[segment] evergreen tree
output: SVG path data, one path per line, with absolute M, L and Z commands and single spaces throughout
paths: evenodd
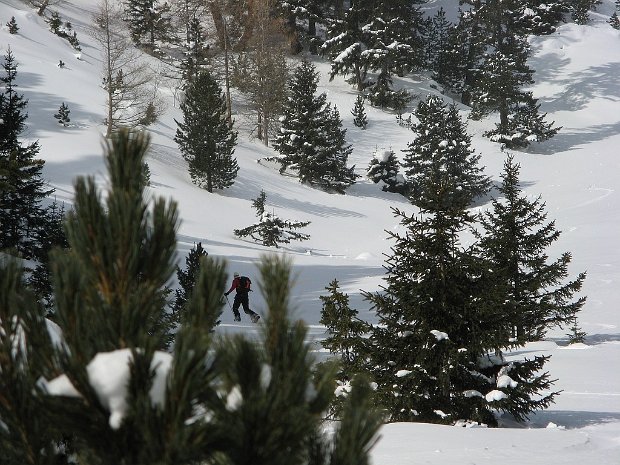
M 202 72 L 187 88 L 184 101 L 180 105 L 184 118 L 183 123 L 176 121 L 178 126 L 175 139 L 184 157 L 189 162 L 189 173 L 194 183 L 210 192 L 216 189 L 223 189 L 231 186 L 234 182 L 239 168 L 236 160 L 233 156 L 237 135 L 233 128 L 231 122 L 226 121 L 226 103 L 220 87 L 212 76 L 206 72 Z
M 487 295 L 488 288 L 483 262 L 459 243 L 459 233 L 471 228 L 473 219 L 462 206 L 452 204 L 449 211 L 421 206 L 419 216 L 411 216 L 394 209 L 406 231 L 403 235 L 388 231 L 395 243 L 385 265 L 387 272 L 383 292 L 365 293 L 377 314 L 378 324 L 372 328 L 368 346 L 368 370 L 377 384 L 378 400 L 388 410 L 390 421 L 414 421 L 444 423 L 452 423 L 460 419 L 494 425 L 493 406 L 484 401 L 482 394 L 492 391 L 495 386 L 492 378 L 481 376 L 478 360 L 486 353 L 491 322 L 495 321 L 494 303 Z M 451 204 L 440 197 L 445 196 L 444 189 L 436 189 L 436 199 L 427 205 L 446 205 Z M 443 181 L 435 176 L 436 187 Z
M 620 28 L 620 19 L 616 11 L 615 10 L 609 19 L 608 22 L 614 29 L 619 30 Z
M 436 13 L 428 22 L 428 30 L 426 36 L 426 51 L 425 55 L 426 67 L 433 72 L 434 79 L 441 83 L 444 79 L 446 64 L 445 62 L 447 51 L 451 45 L 450 43 L 451 23 L 447 20 L 445 10 L 441 7 Z
M 65 127 L 69 126 L 70 119 L 69 117 L 70 111 L 67 106 L 63 101 L 58 111 L 58 113 L 54 114 L 54 118 L 56 118 L 57 119 L 59 124 L 61 124 Z
M 509 156 L 504 165 L 503 182 L 499 190 L 505 200 L 493 200 L 493 210 L 486 213 L 481 220 L 485 232 L 480 241 L 481 249 L 495 271 L 495 279 L 500 281 L 502 296 L 504 319 L 508 325 L 515 345 L 523 345 L 528 342 L 541 341 L 549 328 L 569 324 L 585 302 L 585 296 L 571 302 L 572 297 L 581 289 L 586 273 L 580 273 L 575 280 L 564 282 L 568 274 L 567 268 L 571 260 L 571 254 L 566 252 L 553 262 L 549 262 L 546 249 L 561 237 L 553 221 L 548 221 L 544 203 L 538 198 L 532 201 L 520 191 L 519 184 L 519 165 L 513 162 L 513 157 Z
M 311 222 L 305 222 L 289 220 L 283 220 L 276 215 L 265 210 L 266 194 L 262 189 L 261 192 L 257 198 L 253 200 L 252 204 L 256 211 L 256 215 L 259 219 L 259 222 L 242 229 L 235 229 L 234 234 L 238 237 L 250 237 L 257 242 L 269 247 L 277 247 L 283 243 L 287 244 L 294 240 L 300 241 L 309 240 L 311 236 L 294 230 L 306 227 Z
M 202 246 L 200 241 L 190 251 L 185 260 L 185 271 L 178 266 L 176 272 L 179 288 L 175 290 L 175 300 L 173 310 L 177 319 L 185 309 L 188 302 L 190 301 L 192 293 L 200 272 L 201 260 L 209 255 Z
M 185 58 L 181 64 L 183 78 L 188 82 L 193 81 L 205 68 L 208 61 L 208 46 L 205 42 L 205 35 L 200 21 L 197 17 L 193 17 L 188 28 L 187 49 Z
M 37 247 L 34 237 L 41 224 L 40 220 L 44 215 L 41 205 L 42 199 L 52 193 L 54 189 L 47 189 L 42 176 L 43 161 L 35 158 L 39 151 L 38 141 L 25 146 L 18 139 L 24 129 L 27 116 L 25 110 L 27 103 L 23 96 L 16 92 L 17 65 L 10 48 L 4 58 L 3 68 L 6 74 L 0 80 L 4 85 L 4 91 L 0 96 L 0 245 L 0 249 L 12 249 L 26 258 L 32 258 Z
M 40 378 L 53 376 L 53 368 L 48 357 L 53 349 L 46 323 L 43 317 L 45 311 L 39 304 L 36 297 L 26 284 L 25 270 L 21 269 L 16 260 L 0 260 L 0 389 L 2 400 L 0 404 L 0 449 L 2 453 L 2 462 L 9 464 L 31 464 L 40 465 L 56 463 L 60 465 L 70 463 L 69 457 L 61 452 L 62 434 L 46 413 L 41 395 Z
M 167 39 L 171 26 L 171 18 L 169 15 L 170 6 L 166 3 L 162 4 L 156 0 L 125 0 L 125 10 L 132 38 L 136 44 L 148 44 L 153 47 L 156 40 Z
M 41 226 L 37 230 L 35 237 L 38 246 L 35 250 L 34 257 L 37 263 L 28 280 L 28 283 L 35 293 L 39 301 L 47 311 L 48 314 L 52 314 L 55 305 L 51 280 L 50 259 L 50 253 L 54 248 L 67 249 L 69 245 L 64 228 L 64 224 L 66 216 L 64 203 L 60 205 L 55 201 L 44 210 L 44 215 L 41 222 Z
M 353 122 L 355 126 L 360 128 L 365 129 L 368 123 L 366 114 L 364 106 L 364 99 L 362 95 L 358 95 L 355 102 L 354 107 L 351 113 L 354 117 Z
M 371 8 L 368 2 L 357 1 L 352 3 L 342 18 L 338 18 L 332 22 L 327 32 L 327 38 L 321 49 L 332 61 L 331 66 L 330 81 L 337 75 L 350 75 L 348 82 L 356 87 L 357 91 L 362 91 L 368 86 L 367 75 L 369 64 L 363 53 L 368 47 L 368 37 L 363 28 L 370 18 Z
M 59 35 L 60 29 L 62 25 L 62 20 L 59 13 L 56 11 L 52 11 L 49 23 L 50 30 L 55 34 Z
M 405 180 L 399 172 L 400 164 L 393 150 L 376 150 L 367 170 L 367 177 L 375 183 L 382 182 L 382 191 L 405 194 L 406 190 Z
M 416 136 L 404 152 L 403 163 L 409 195 L 414 204 L 435 209 L 448 209 L 456 205 L 460 208 L 465 208 L 471 204 L 475 198 L 488 192 L 491 180 L 483 174 L 483 168 L 478 166 L 480 156 L 473 151 L 470 137 L 455 105 L 448 106 L 438 97 L 430 95 L 425 101 L 420 102 L 415 112 L 418 122 L 411 127 Z M 444 195 L 439 197 L 432 194 L 437 185 L 441 185 Z M 434 205 L 427 203 L 439 200 L 447 203 L 443 205 Z
M 341 292 L 338 281 L 334 279 L 325 289 L 330 293 L 325 296 L 320 296 L 322 303 L 320 324 L 324 325 L 328 334 L 326 338 L 321 341 L 322 346 L 334 354 L 339 355 L 341 362 L 341 376 L 348 380 L 353 379 L 354 375 L 360 371 L 360 363 L 359 358 L 363 356 L 363 334 L 368 331 L 369 325 L 357 317 L 358 313 L 356 309 L 351 309 L 349 305 L 349 296 Z
M 569 329 L 571 331 L 567 335 L 569 338 L 569 344 L 585 343 L 586 339 L 587 333 L 579 326 L 577 317 L 576 316 L 571 319 L 573 320 Z
M 19 28 L 16 21 L 14 16 L 12 16 L 10 21 L 6 23 L 6 25 L 10 34 L 17 34 Z
M 326 103 L 326 93 L 315 96 L 319 77 L 314 66 L 307 61 L 303 61 L 296 69 L 289 85 L 289 95 L 281 122 L 282 126 L 280 132 L 274 141 L 274 147 L 281 155 L 270 158 L 281 165 L 280 172 L 291 170 L 295 171 L 301 182 L 342 193 L 356 178 L 352 168 L 347 168 L 346 164 L 351 150 L 345 139 L 346 130 L 342 129 L 342 123 L 337 109 Z
M 544 115 L 540 115 L 538 105 L 531 92 L 522 90 L 523 86 L 532 84 L 534 71 L 526 64 L 530 53 L 525 34 L 512 26 L 518 18 L 519 9 L 517 0 L 511 0 L 507 3 L 486 3 L 476 11 L 479 23 L 483 23 L 482 30 L 487 32 L 482 53 L 478 55 L 480 59 L 472 74 L 477 86 L 471 88 L 472 108 L 471 118 L 478 119 L 496 111 L 500 116 L 495 129 L 485 132 L 484 135 L 511 148 L 527 147 L 530 143 L 548 140 L 560 130 L 552 124 L 544 122 Z

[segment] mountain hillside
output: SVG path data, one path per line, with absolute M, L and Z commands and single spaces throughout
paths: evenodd
M 617 155 L 620 144 L 620 32 L 605 23 L 615 8 L 613 0 L 603 0 L 588 25 L 562 24 L 553 35 L 531 38 L 531 65 L 535 70 L 533 91 L 547 117 L 563 128 L 552 140 L 512 153 L 521 167 L 522 187 L 529 197 L 541 197 L 562 235 L 549 251 L 552 259 L 569 250 L 573 257 L 569 270 L 571 277 L 587 270 L 587 277 L 581 294 L 588 297 L 578 322 L 587 335 L 586 344 L 568 345 L 567 330 L 553 330 L 545 342 L 527 345 L 523 352 L 552 354 L 547 368 L 561 393 L 556 403 L 521 426 L 505 421 L 505 428 L 495 430 L 458 428 L 420 424 L 387 424 L 373 453 L 374 465 L 437 464 L 580 464 L 617 465 L 620 455 L 620 262 L 620 160 Z M 234 270 L 258 280 L 256 266 L 261 255 L 275 252 L 291 258 L 297 278 L 292 293 L 294 315 L 309 324 L 311 341 L 321 357 L 320 295 L 335 277 L 363 319 L 374 321 L 375 315 L 360 293 L 381 288 L 384 260 L 392 245 L 385 232 L 401 229 L 389 207 L 413 212 L 415 208 L 401 195 L 387 193 L 363 176 L 375 150 L 393 149 L 398 156 L 412 139 L 412 131 L 397 124 L 395 114 L 366 106 L 369 124 L 365 131 L 355 127 L 350 113 L 358 93 L 339 76 L 330 82 L 328 61 L 310 56 L 320 74 L 319 90 L 339 109 L 353 152 L 348 161 L 362 177 L 344 195 L 330 194 L 300 184 L 296 178 L 279 175 L 276 166 L 259 160 L 275 153 L 253 137 L 238 94 L 234 93 L 234 116 L 239 135 L 235 156 L 241 169 L 234 185 L 227 190 L 210 193 L 193 185 L 173 135 L 180 117 L 177 83 L 162 77 L 161 85 L 168 106 L 162 118 L 147 129 L 152 134 L 152 147 L 147 159 L 152 176 L 149 194 L 177 200 L 182 221 L 178 236 L 179 261 L 199 241 L 210 255 L 227 258 L 230 276 Z M 89 33 L 97 0 L 63 1 L 56 9 L 73 25 L 83 50 L 78 53 L 64 40 L 52 34 L 44 20 L 21 0 L 0 1 L 0 45 L 2 56 L 10 49 L 18 62 L 16 89 L 28 99 L 27 140 L 40 142 L 46 180 L 55 190 L 56 199 L 71 204 L 75 176 L 93 175 L 102 187 L 106 185 L 102 146 L 105 95 L 101 85 L 101 52 Z M 294 242 L 274 250 L 234 236 L 233 231 L 256 221 L 252 201 L 263 189 L 266 195 L 267 210 L 289 219 L 312 222 L 303 230 L 311 236 L 307 242 Z M 487 174 L 497 184 L 507 154 L 481 134 L 495 124 L 492 118 L 468 122 L 468 130 Z M 422 73 L 394 80 L 416 96 L 407 112 L 429 93 L 441 95 L 435 83 Z M 232 312 L 225 311 L 218 332 L 256 332 L 256 327 L 247 319 L 235 324 Z M 63 101 L 71 111 L 71 126 L 61 127 L 53 116 Z M 259 314 L 265 308 L 257 286 L 249 301 Z M 454 2 L 435 0 L 424 7 L 431 11 L 443 5 L 454 15 Z M 5 24 L 14 16 L 20 29 L 12 35 Z M 490 206 L 486 198 L 474 208 L 481 210 Z M 460 104 L 461 116 L 466 117 L 469 109 Z

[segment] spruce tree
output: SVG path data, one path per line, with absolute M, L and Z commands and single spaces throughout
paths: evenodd
M 12 16 L 10 21 L 6 23 L 6 25 L 10 34 L 17 34 L 17 33 L 19 30 L 16 20 L 14 16 Z
M 393 209 L 406 233 L 387 232 L 395 242 L 386 261 L 386 284 L 381 293 L 364 293 L 378 315 L 378 323 L 372 328 L 368 346 L 368 361 L 366 367 L 376 384 L 379 402 L 388 410 L 390 421 L 415 421 L 441 423 L 452 423 L 460 419 L 494 425 L 493 407 L 483 400 L 483 395 L 495 388 L 493 381 L 481 375 L 478 360 L 487 352 L 490 324 L 497 318 L 494 314 L 494 302 L 486 297 L 488 289 L 483 263 L 471 251 L 460 244 L 459 234 L 472 228 L 473 219 L 466 211 L 464 205 L 452 205 L 449 211 L 421 206 L 419 215 L 409 216 L 399 210 Z M 447 205 L 446 201 L 437 198 L 423 205 Z M 433 195 L 441 198 L 443 189 L 437 189 Z
M 281 119 L 281 129 L 273 144 L 280 155 L 269 158 L 281 164 L 280 173 L 289 170 L 294 171 L 302 182 L 328 190 L 343 193 L 347 187 L 355 182 L 355 175 L 353 169 L 346 166 L 351 149 L 345 139 L 346 130 L 342 129 L 342 122 L 336 108 L 326 103 L 326 94 L 315 95 L 318 83 L 318 74 L 311 63 L 304 60 L 297 67 L 289 85 L 290 94 Z
M 419 123 L 413 125 L 412 130 L 417 136 L 404 152 L 403 165 L 409 194 L 412 202 L 420 207 L 430 201 L 441 200 L 446 205 L 433 205 L 433 209 L 448 209 L 453 205 L 468 206 L 478 197 L 489 191 L 490 179 L 483 174 L 483 168 L 479 166 L 480 155 L 475 153 L 471 146 L 471 140 L 454 104 L 448 107 L 439 97 L 430 95 L 425 101 L 420 102 L 414 113 Z M 439 197 L 430 195 L 437 185 L 441 185 L 446 194 Z M 443 177 L 445 181 L 437 184 L 436 177 Z
M 54 118 L 56 118 L 57 119 L 59 124 L 62 124 L 66 128 L 69 124 L 70 120 L 69 116 L 70 112 L 67 105 L 63 102 L 62 102 L 60 107 L 59 108 L 58 113 L 54 114 Z
M 400 163 L 396 157 L 394 150 L 379 150 L 375 151 L 374 155 L 369 164 L 366 175 L 369 179 L 375 183 L 382 182 L 382 191 L 406 194 L 406 189 L 405 181 L 400 172 Z
M 339 282 L 335 279 L 325 288 L 329 295 L 320 296 L 322 304 L 320 324 L 324 325 L 328 334 L 326 338 L 321 341 L 321 345 L 332 353 L 340 356 L 341 366 L 341 379 L 353 379 L 354 375 L 360 372 L 361 363 L 360 359 L 363 355 L 364 341 L 362 335 L 369 330 L 369 325 L 357 317 L 358 311 L 349 307 L 349 296 L 341 292 Z
M 354 117 L 353 122 L 354 125 L 362 129 L 366 129 L 367 123 L 368 125 L 367 117 L 364 106 L 364 99 L 362 95 L 358 95 L 355 102 L 354 107 L 351 113 Z
M 212 76 L 206 72 L 202 72 L 187 88 L 184 100 L 180 106 L 184 119 L 182 123 L 175 120 L 178 126 L 175 137 L 183 156 L 188 162 L 190 175 L 194 183 L 210 192 L 216 189 L 223 189 L 232 186 L 236 177 L 239 168 L 236 160 L 233 156 L 237 137 L 237 133 L 233 129 L 232 123 L 226 120 L 226 103 L 220 87 Z
M 178 265 L 176 272 L 179 288 L 175 290 L 175 299 L 173 309 L 176 318 L 180 319 L 181 314 L 185 309 L 187 304 L 190 299 L 200 271 L 201 259 L 209 255 L 202 246 L 200 241 L 190 251 L 185 260 L 185 268 L 183 271 Z
M 608 22 L 614 29 L 619 30 L 620 28 L 620 19 L 616 11 L 615 10 L 609 19 Z
M 533 83 L 534 70 L 528 67 L 529 47 L 525 33 L 515 26 L 519 13 L 519 2 L 511 0 L 507 3 L 486 3 L 475 10 L 475 15 L 478 19 L 479 33 L 486 32 L 482 40 L 483 48 L 477 53 L 478 63 L 474 68 L 472 78 L 475 83 L 471 88 L 472 107 L 471 118 L 477 119 L 497 111 L 499 119 L 495 129 L 485 132 L 484 135 L 511 148 L 523 148 L 534 142 L 542 142 L 551 138 L 561 129 L 543 121 L 545 115 L 539 113 L 539 105 L 531 92 L 521 89 Z
M 267 212 L 265 208 L 266 198 L 266 193 L 262 190 L 257 198 L 253 200 L 252 204 L 256 211 L 258 222 L 241 229 L 236 229 L 233 231 L 236 237 L 250 237 L 255 241 L 269 247 L 278 247 L 282 243 L 287 244 L 293 241 L 303 241 L 311 239 L 309 235 L 294 230 L 303 228 L 311 223 L 291 220 L 283 220 L 272 212 Z
M 548 221 L 544 203 L 538 198 L 531 200 L 521 192 L 519 185 L 519 166 L 510 155 L 504 164 L 503 181 L 499 190 L 504 200 L 497 199 L 492 202 L 493 208 L 480 219 L 485 232 L 480 241 L 481 250 L 495 271 L 495 279 L 500 281 L 499 289 L 502 293 L 504 320 L 509 326 L 513 343 L 519 347 L 528 342 L 541 341 L 550 327 L 568 325 L 585 303 L 585 296 L 571 301 L 581 288 L 586 275 L 581 272 L 575 280 L 565 281 L 572 256 L 567 251 L 550 263 L 546 250 L 561 236 L 553 221 Z
M 198 18 L 194 17 L 190 22 L 188 28 L 185 58 L 181 64 L 182 74 L 183 78 L 188 82 L 193 81 L 205 67 L 208 62 L 208 46 L 205 42 L 205 34 Z
M 28 116 L 25 110 L 27 103 L 23 96 L 16 91 L 17 64 L 10 48 L 4 58 L 3 68 L 6 74 L 0 80 L 4 85 L 4 91 L 0 96 L 0 249 L 11 249 L 27 258 L 32 258 L 37 247 L 33 238 L 41 224 L 40 220 L 44 215 L 41 203 L 42 199 L 52 193 L 54 189 L 47 189 L 42 176 L 43 160 L 35 158 L 39 151 L 39 145 L 37 141 L 25 146 L 18 139 L 25 128 L 25 122 Z

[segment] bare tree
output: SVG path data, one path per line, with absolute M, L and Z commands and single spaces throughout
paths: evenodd
M 155 74 L 133 46 L 126 26 L 122 20 L 122 11 L 110 0 L 100 0 L 99 9 L 94 19 L 94 26 L 92 30 L 92 36 L 99 42 L 102 51 L 103 67 L 102 86 L 106 92 L 106 137 L 110 136 L 115 130 L 121 127 L 133 127 L 151 124 L 163 112 L 163 104 L 158 92 Z
M 271 14 L 275 5 L 275 0 L 254 0 L 253 16 L 251 21 L 253 25 L 253 33 L 247 44 L 247 49 L 239 54 L 234 67 L 234 84 L 248 96 L 252 108 L 255 112 L 257 137 L 267 146 L 269 134 L 282 109 L 286 96 L 289 71 L 287 66 L 285 54 L 288 44 L 281 21 L 273 18 Z
M 29 4 L 36 8 L 37 8 L 37 13 L 39 16 L 43 16 L 48 6 L 60 4 L 62 0 L 29 0 Z

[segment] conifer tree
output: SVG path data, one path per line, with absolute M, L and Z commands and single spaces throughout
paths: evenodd
M 342 129 L 342 122 L 336 108 L 326 103 L 326 94 L 315 95 L 318 83 L 318 74 L 311 63 L 304 59 L 296 69 L 289 85 L 289 95 L 281 122 L 282 126 L 280 132 L 274 141 L 274 147 L 281 155 L 269 158 L 281 164 L 280 173 L 290 169 L 297 174 L 301 182 L 342 193 L 354 182 L 356 177 L 352 169 L 346 166 L 351 149 L 345 139 L 346 130 Z
M 587 334 L 579 325 L 577 316 L 576 316 L 571 319 L 573 320 L 569 329 L 571 331 L 567 335 L 569 338 L 569 344 L 585 343 Z
M 41 224 L 40 220 L 44 215 L 41 205 L 42 199 L 53 192 L 53 188 L 48 190 L 42 176 L 43 161 L 35 158 L 39 151 L 39 143 L 35 142 L 25 146 L 18 139 L 24 129 L 27 116 L 25 110 L 27 103 L 23 96 L 16 91 L 17 64 L 10 48 L 4 58 L 3 68 L 6 74 L 0 80 L 4 85 L 4 91 L 0 96 L 0 249 L 12 249 L 26 258 L 33 257 L 36 246 L 34 237 Z
M 132 38 L 136 44 L 145 44 L 154 45 L 156 39 L 165 39 L 170 31 L 171 25 L 171 18 L 169 15 L 170 6 L 166 3 L 161 4 L 158 0 L 125 0 L 125 10 Z
M 519 167 L 510 155 L 504 164 L 503 181 L 499 191 L 504 197 L 503 201 L 493 200 L 493 209 L 481 218 L 484 234 L 480 241 L 481 250 L 495 271 L 495 279 L 500 281 L 502 296 L 504 319 L 509 326 L 514 344 L 523 345 L 528 342 L 542 340 L 549 328 L 555 326 L 564 326 L 570 323 L 585 302 L 585 296 L 571 301 L 581 288 L 586 275 L 582 272 L 573 280 L 565 282 L 572 256 L 568 251 L 550 263 L 546 251 L 561 236 L 553 221 L 548 221 L 544 203 L 539 198 L 531 200 L 521 192 L 519 185 Z
M 615 10 L 609 19 L 608 22 L 613 28 L 617 30 L 620 29 L 620 19 L 616 11 Z
M 367 171 L 367 177 L 375 183 L 382 182 L 382 191 L 405 194 L 406 190 L 405 180 L 400 173 L 400 163 L 396 157 L 394 150 L 389 150 L 375 151 L 374 155 L 369 164 Z
M 366 114 L 364 106 L 364 99 L 362 95 L 358 95 L 355 102 L 354 107 L 351 112 L 354 117 L 353 122 L 355 126 L 360 128 L 365 129 L 368 123 Z
M 44 318 L 45 311 L 39 304 L 35 295 L 26 285 L 25 270 L 20 267 L 15 259 L 0 260 L 0 389 L 2 400 L 0 404 L 0 447 L 3 463 L 41 465 L 54 463 L 61 464 L 69 463 L 68 456 L 63 456 L 61 449 L 62 436 L 60 431 L 45 413 L 43 401 L 41 397 L 40 378 L 53 376 L 53 368 L 47 356 L 52 352 L 52 344 Z
M 307 222 L 288 220 L 284 220 L 280 218 L 272 212 L 267 212 L 265 208 L 266 198 L 266 193 L 262 190 L 257 198 L 253 200 L 252 204 L 256 211 L 256 215 L 259 219 L 257 223 L 241 229 L 234 229 L 234 235 L 240 237 L 250 237 L 255 241 L 269 247 L 278 247 L 283 243 L 287 244 L 294 240 L 299 241 L 303 241 L 311 239 L 309 235 L 294 230 L 305 227 L 311 223 Z
M 237 162 L 233 155 L 236 143 L 237 133 L 233 129 L 232 122 L 228 122 L 226 118 L 227 111 L 225 99 L 219 86 L 213 77 L 208 72 L 202 72 L 187 88 L 185 98 L 180 107 L 184 118 L 183 122 L 176 121 L 178 127 L 176 133 L 175 140 L 179 146 L 183 156 L 188 162 L 190 175 L 194 183 L 210 192 L 216 189 L 223 189 L 232 186 L 239 170 Z
M 476 55 L 480 62 L 474 67 L 472 79 L 477 83 L 471 87 L 472 107 L 471 118 L 477 119 L 497 111 L 499 119 L 495 129 L 485 132 L 484 135 L 511 148 L 519 148 L 526 147 L 533 142 L 542 142 L 551 138 L 561 129 L 543 121 L 545 116 L 539 112 L 539 105 L 531 92 L 521 89 L 533 83 L 534 70 L 528 66 L 529 48 L 525 34 L 514 25 L 519 14 L 519 6 L 517 0 L 511 0 L 507 3 L 485 3 L 476 9 L 477 24 L 482 24 L 480 32 L 485 32 L 482 50 Z
M 17 34 L 17 33 L 19 30 L 16 20 L 14 16 L 12 16 L 10 21 L 6 23 L 6 25 L 10 34 Z
M 28 279 L 28 283 L 37 296 L 39 302 L 46 310 L 48 314 L 53 314 L 55 304 L 51 280 L 50 259 L 50 253 L 54 248 L 67 249 L 69 246 L 64 227 L 66 215 L 64 202 L 60 206 L 55 199 L 52 204 L 45 209 L 43 218 L 35 236 L 35 239 L 38 245 L 35 251 L 34 257 L 37 263 Z
M 178 265 L 176 273 L 178 282 L 180 288 L 175 290 L 175 300 L 173 310 L 177 319 L 185 309 L 187 304 L 190 299 L 200 271 L 201 259 L 209 255 L 202 246 L 200 241 L 190 251 L 185 260 L 185 270 L 182 270 Z
M 188 26 L 187 39 L 187 49 L 185 58 L 181 64 L 183 78 L 188 82 L 193 81 L 205 67 L 208 61 L 208 47 L 205 41 L 205 33 L 198 17 L 193 17 Z
M 426 55 L 425 59 L 427 68 L 433 71 L 434 79 L 441 83 L 444 79 L 445 69 L 447 65 L 444 61 L 446 58 L 446 52 L 450 46 L 450 41 L 451 23 L 447 20 L 445 10 L 441 7 L 428 23 L 428 30 L 426 36 Z
M 419 206 L 439 199 L 447 204 L 433 206 L 434 209 L 448 209 L 457 204 L 460 208 L 470 205 L 475 198 L 488 192 L 491 180 L 483 174 L 483 168 L 477 165 L 481 157 L 472 150 L 470 137 L 455 105 L 448 106 L 438 97 L 430 95 L 425 101 L 420 102 L 415 112 L 418 122 L 411 127 L 417 138 L 407 146 L 402 164 L 405 172 L 408 191 L 412 202 Z M 430 195 L 437 185 L 441 185 L 446 194 L 439 197 Z M 442 177 L 445 181 L 438 183 L 436 177 Z
M 70 120 L 69 116 L 70 112 L 67 105 L 63 102 L 62 102 L 60 107 L 59 108 L 58 113 L 54 114 L 54 118 L 56 118 L 57 119 L 59 124 L 62 124 L 66 128 L 69 124 Z
M 421 205 L 419 215 L 411 216 L 393 209 L 406 231 L 402 234 L 387 232 L 395 242 L 386 261 L 386 284 L 382 292 L 364 294 L 377 313 L 378 323 L 372 328 L 368 346 L 368 361 L 366 367 L 377 384 L 378 401 L 388 410 L 390 421 L 414 421 L 444 423 L 452 423 L 460 419 L 494 425 L 493 407 L 483 400 L 483 395 L 495 388 L 491 378 L 481 376 L 478 360 L 488 349 L 487 332 L 495 318 L 493 300 L 483 299 L 488 290 L 483 263 L 471 251 L 459 244 L 459 233 L 471 228 L 473 220 L 462 205 L 452 205 L 448 211 L 426 206 L 451 204 L 439 198 L 446 194 L 438 188 L 433 195 L 438 197 Z M 435 174 L 435 182 L 441 182 Z
M 328 336 L 321 341 L 322 346 L 340 357 L 341 363 L 341 376 L 348 380 L 353 379 L 354 375 L 360 372 L 361 363 L 358 359 L 363 356 L 363 334 L 368 331 L 369 325 L 357 317 L 358 313 L 356 309 L 351 309 L 349 305 L 349 296 L 341 292 L 338 281 L 334 279 L 326 288 L 328 295 L 320 297 L 322 304 L 320 323 L 325 326 Z

